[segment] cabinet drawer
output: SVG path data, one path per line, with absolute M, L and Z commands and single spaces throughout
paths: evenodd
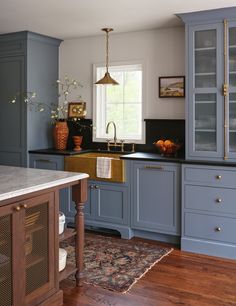
M 204 184 L 209 184 L 215 186 L 225 187 L 232 188 L 236 188 L 236 169 L 232 169 L 232 168 L 228 170 L 220 168 L 197 168 L 193 166 L 189 166 L 184 168 L 184 180 L 188 182 L 198 182 Z
M 204 239 L 219 241 L 227 243 L 236 243 L 236 236 L 235 234 L 236 230 L 236 219 L 232 218 L 214 216 L 210 215 L 206 215 L 190 213 L 185 213 L 184 220 L 184 235 L 187 236 Z
M 221 213 L 229 213 L 236 214 L 236 200 L 235 202 L 236 194 L 236 189 L 229 189 L 213 187 L 199 186 L 189 185 L 185 185 L 184 189 L 185 203 L 185 208 L 201 210 L 216 212 Z

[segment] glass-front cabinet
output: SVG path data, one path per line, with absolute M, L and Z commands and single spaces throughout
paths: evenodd
M 9 205 L 0 207 L 0 301 L 0 306 L 34 305 L 36 297 L 38 302 L 51 290 L 55 289 L 55 272 L 54 268 L 55 262 L 55 247 L 54 249 L 55 241 L 54 229 L 55 225 L 54 221 L 54 193 L 50 193 L 39 196 Z
M 186 72 L 187 76 L 186 101 L 186 159 L 196 159 L 229 160 L 236 159 L 236 16 L 234 22 L 231 17 L 236 15 L 236 8 L 229 9 L 225 9 L 183 14 L 178 15 L 186 23 L 186 46 L 187 66 Z
M 229 104 L 228 117 L 229 133 L 229 137 L 228 141 L 229 145 L 229 156 L 233 156 L 232 155 L 236 156 L 236 23 L 229 23 L 228 26 L 228 47 L 227 51 L 228 59 L 228 72 L 229 94 Z

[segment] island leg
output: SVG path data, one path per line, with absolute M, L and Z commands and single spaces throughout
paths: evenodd
M 83 179 L 79 181 L 79 184 L 72 186 L 72 198 L 75 203 L 76 212 L 75 219 L 75 227 L 77 234 L 76 233 L 75 247 L 75 251 L 76 263 L 77 271 L 75 276 L 76 278 L 76 286 L 82 286 L 83 280 L 84 258 L 83 260 L 84 252 L 84 211 L 83 213 L 84 208 L 84 204 L 87 200 L 87 179 Z

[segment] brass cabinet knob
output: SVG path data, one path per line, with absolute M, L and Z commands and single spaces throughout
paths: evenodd
M 221 198 L 217 198 L 216 201 L 218 203 L 222 203 L 222 199 Z
M 23 204 L 22 207 L 26 209 L 28 207 L 27 204 Z
M 221 230 L 221 228 L 220 227 L 216 227 L 215 230 L 216 232 L 220 232 Z
M 16 211 L 20 211 L 21 207 L 20 206 L 16 206 L 15 209 Z
M 95 185 L 95 189 L 99 189 L 99 186 L 97 185 Z
M 217 179 L 219 180 L 223 177 L 221 175 L 217 175 L 216 178 Z
M 91 184 L 90 189 L 94 189 L 94 186 L 92 185 Z

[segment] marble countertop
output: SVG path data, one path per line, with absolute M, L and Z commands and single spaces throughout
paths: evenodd
M 87 173 L 79 173 L 60 171 L 48 170 L 44 170 L 27 168 L 4 166 L 0 166 L 0 201 L 1 201 L 33 192 L 38 191 L 52 187 L 55 187 L 60 185 L 77 181 L 89 177 Z

